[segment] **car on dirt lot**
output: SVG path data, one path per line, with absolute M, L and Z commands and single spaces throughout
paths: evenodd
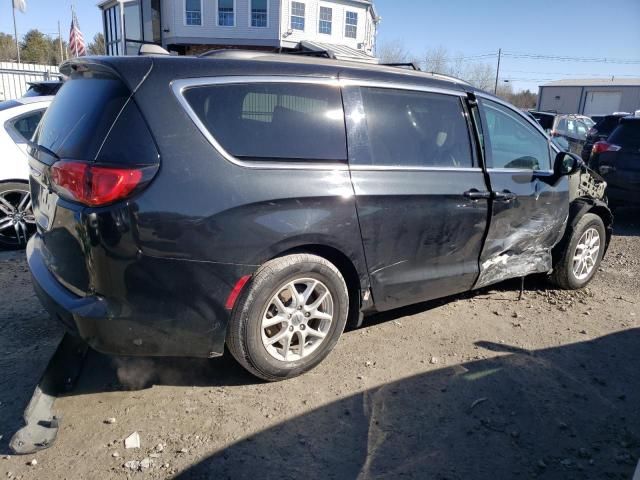
M 590 162 L 590 166 L 602 176 L 607 183 L 607 197 L 612 207 L 623 206 L 640 206 L 640 117 L 628 116 L 620 119 L 618 125 L 606 140 L 596 142 L 593 147 Z
M 35 231 L 35 222 L 32 211 L 28 181 L 29 175 L 28 155 L 27 148 L 30 140 L 47 107 L 51 104 L 52 97 L 41 96 L 0 102 L 0 248 L 23 248 L 26 244 L 28 239 Z
M 559 151 L 535 121 L 506 102 L 450 77 L 382 66 L 270 53 L 221 51 L 199 58 L 165 56 L 80 58 L 63 64 L 61 71 L 69 76 L 38 128 L 31 154 L 31 187 L 37 230 L 26 251 L 37 294 L 49 312 L 98 350 L 109 354 L 214 357 L 228 350 L 247 370 L 266 380 L 278 380 L 301 374 L 319 364 L 330 353 L 347 324 L 359 325 L 364 315 L 475 289 L 507 279 L 545 272 L 560 286 L 571 289 L 584 287 L 594 276 L 610 239 L 612 216 L 602 199 L 569 187 L 569 175 L 589 176 L 577 156 Z

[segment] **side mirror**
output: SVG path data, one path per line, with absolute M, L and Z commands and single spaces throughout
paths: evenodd
M 554 166 L 554 172 L 555 176 L 559 178 L 559 177 L 571 175 L 577 172 L 584 164 L 581 158 L 577 155 L 572 153 L 566 152 L 559 152 L 555 159 Z

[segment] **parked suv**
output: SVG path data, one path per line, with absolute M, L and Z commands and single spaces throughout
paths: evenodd
M 593 127 L 595 123 L 591 118 L 585 116 L 572 114 L 568 115 L 557 115 L 554 120 L 550 135 L 555 138 L 557 144 L 561 146 L 563 150 L 578 154 L 580 154 L 586 139 L 588 130 Z
M 627 113 L 616 113 L 604 116 L 596 122 L 594 126 L 589 129 L 585 141 L 581 154 L 582 159 L 587 163 L 589 162 L 593 147 L 596 142 L 607 139 L 607 138 L 617 126 L 621 118 L 622 118 L 630 114 Z
M 591 157 L 590 166 L 599 173 L 607 182 L 607 196 L 612 206 L 640 206 L 640 117 L 628 116 L 620 119 L 618 125 L 607 139 L 594 144 Z
M 47 310 L 99 351 L 111 354 L 209 357 L 221 355 L 226 344 L 234 357 L 252 373 L 269 381 L 291 377 L 311 369 L 329 354 L 349 321 L 359 325 L 363 315 L 475 289 L 510 278 L 548 272 L 562 288 L 583 288 L 595 275 L 610 237 L 611 216 L 604 201 L 570 190 L 567 175 L 577 172 L 579 158 L 558 151 L 536 123 L 511 105 L 455 79 L 396 68 L 265 53 L 223 52 L 204 58 L 158 56 L 81 58 L 64 64 L 61 71 L 69 76 L 37 130 L 31 160 L 31 185 L 37 231 L 28 244 L 28 260 L 37 292 Z

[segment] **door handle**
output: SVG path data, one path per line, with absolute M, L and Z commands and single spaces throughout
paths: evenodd
M 494 192 L 494 199 L 499 201 L 508 202 L 509 202 L 516 199 L 517 195 L 507 190 L 503 190 L 502 192 Z
M 476 189 L 472 189 L 463 193 L 464 196 L 472 200 L 476 201 L 482 199 L 490 199 L 491 197 L 491 192 L 485 191 L 480 191 Z

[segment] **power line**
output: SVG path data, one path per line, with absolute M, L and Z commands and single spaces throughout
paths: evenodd
M 539 60 L 560 61 L 567 62 L 590 63 L 608 63 L 617 64 L 640 65 L 640 59 L 626 59 L 618 58 L 596 57 L 577 57 L 553 55 L 544 54 L 509 52 L 503 52 L 503 55 L 513 58 Z
M 511 73 L 518 73 L 535 74 L 550 75 L 573 76 L 596 77 L 636 77 L 640 76 L 640 72 L 634 75 L 632 74 L 614 74 L 592 73 L 577 73 L 555 72 L 532 71 L 528 70 L 527 71 L 519 70 L 513 70 L 509 69 L 508 72 Z

